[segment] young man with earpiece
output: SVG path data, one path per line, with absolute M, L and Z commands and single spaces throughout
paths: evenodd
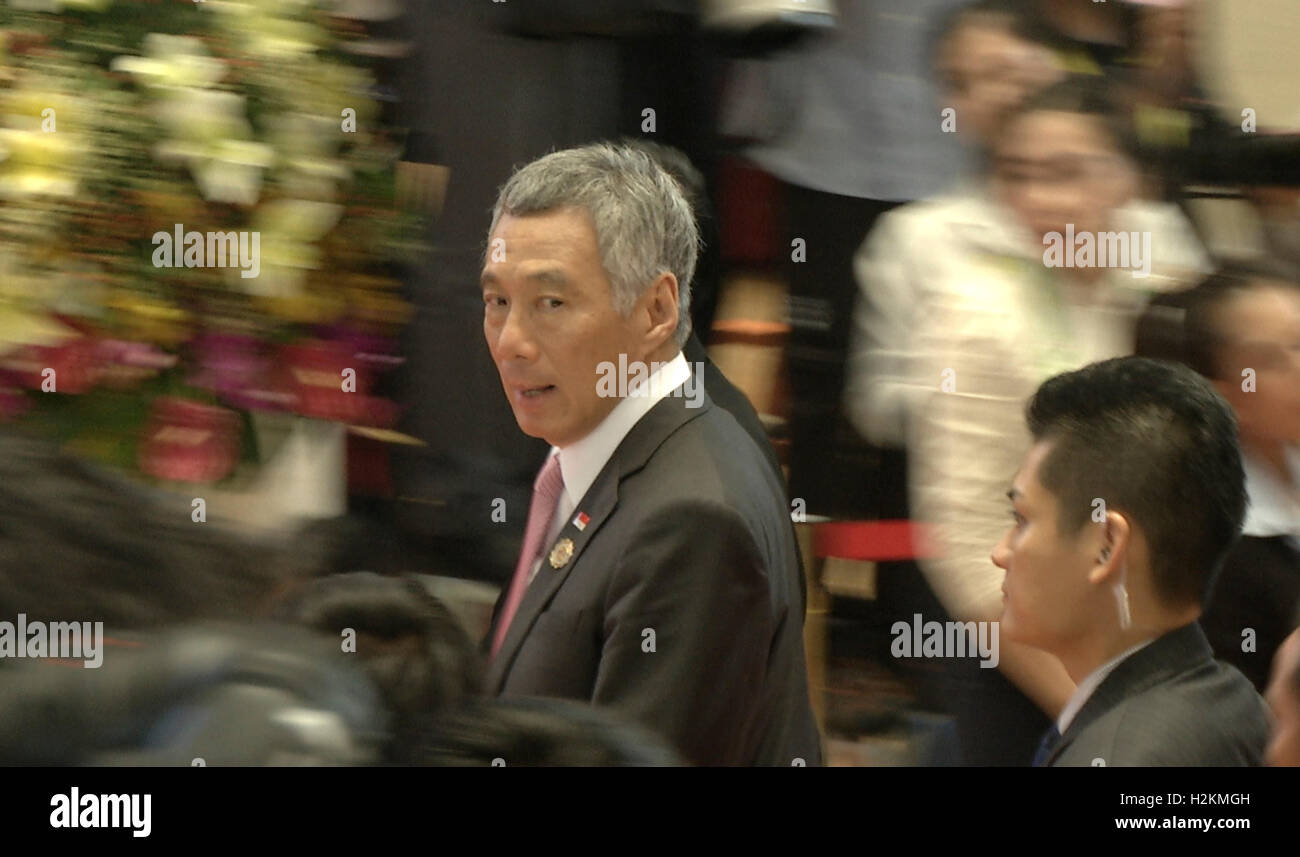
M 994 550 L 991 560 L 1005 572 L 1001 637 L 1045 650 L 1058 658 L 1078 687 L 1040 744 L 1034 766 L 1220 766 L 1260 764 L 1268 740 L 1269 724 L 1265 705 L 1249 681 L 1235 667 L 1216 661 L 1198 621 L 1225 554 L 1240 532 L 1247 499 L 1233 411 L 1203 378 L 1183 366 L 1126 356 L 1097 363 L 1048 379 L 1025 408 L 1033 443 L 1008 491 L 1014 522 Z

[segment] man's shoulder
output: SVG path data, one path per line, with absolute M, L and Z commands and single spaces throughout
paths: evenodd
M 705 399 L 699 415 L 683 423 L 664 438 L 647 461 L 645 467 L 672 487 L 686 491 L 694 496 L 707 496 L 712 492 L 721 498 L 738 484 L 754 487 L 771 488 L 782 492 L 761 449 L 735 416 L 710 398 Z
M 643 464 L 627 475 L 619 486 L 619 501 L 615 514 L 620 521 L 668 518 L 680 522 L 679 533 L 708 532 L 716 534 L 746 531 L 755 539 L 760 531 L 775 535 L 789 528 L 785 489 L 754 440 L 726 410 L 706 399 L 699 414 L 677 425 L 657 443 Z
M 1268 738 L 1269 724 L 1264 703 L 1248 680 L 1236 669 L 1219 661 L 1207 660 L 1197 666 L 1127 696 L 1083 728 L 1057 762 L 1066 765 L 1251 765 L 1259 762 Z

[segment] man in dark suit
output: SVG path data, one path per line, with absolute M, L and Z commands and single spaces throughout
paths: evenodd
M 599 144 L 551 153 L 517 171 L 501 191 L 493 216 L 482 275 L 485 336 L 519 427 L 553 446 L 537 480 L 516 574 L 498 606 L 490 636 L 489 692 L 501 695 L 570 697 L 615 710 L 667 737 L 686 760 L 705 765 L 815 765 L 821 762 L 820 740 L 810 707 L 802 638 L 804 594 L 784 489 L 756 443 L 702 388 L 702 367 L 689 365 L 681 350 L 690 335 L 689 290 L 699 244 L 696 222 L 680 187 L 650 155 L 633 147 Z
M 1260 763 L 1270 730 L 1265 706 L 1251 684 L 1237 669 L 1215 660 L 1198 620 L 1225 554 L 1240 532 L 1246 501 L 1236 424 L 1230 407 L 1204 379 L 1186 367 L 1133 357 L 1104 361 L 1050 379 L 1037 390 L 1025 412 L 1033 443 L 1009 491 L 1015 522 L 993 552 L 993 562 L 1005 570 L 1002 637 L 1038 647 L 1058 656 L 1078 688 L 1042 742 L 1035 766 L 1198 765 L 1252 765 Z

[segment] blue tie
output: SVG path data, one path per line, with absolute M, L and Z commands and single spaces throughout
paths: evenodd
M 1054 722 L 1053 725 L 1045 732 L 1032 761 L 1032 767 L 1043 767 L 1057 743 L 1062 736 Z

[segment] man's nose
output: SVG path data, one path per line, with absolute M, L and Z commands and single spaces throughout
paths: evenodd
M 532 359 L 537 353 L 533 332 L 525 310 L 516 304 L 512 304 L 509 309 L 496 337 L 495 350 L 499 358 L 508 359 L 518 358 L 523 359 Z

